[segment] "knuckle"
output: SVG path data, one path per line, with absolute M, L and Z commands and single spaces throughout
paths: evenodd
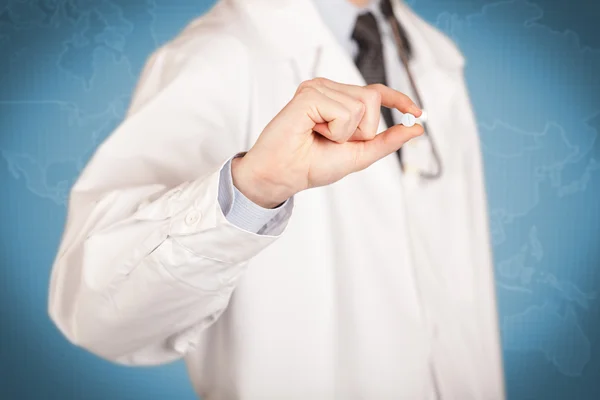
M 320 77 L 316 77 L 311 80 L 314 85 L 320 86 L 324 86 L 326 85 L 328 81 L 326 78 Z
M 311 80 L 308 80 L 301 82 L 299 86 L 298 85 L 297 93 L 301 93 L 307 90 L 312 89 L 312 82 Z
M 344 120 L 346 124 L 349 124 L 350 122 L 353 118 L 353 111 L 349 109 L 343 109 L 345 110 L 341 110 L 340 113 L 339 117 L 343 120 Z
M 365 104 L 363 102 L 357 101 L 356 101 L 354 105 L 353 110 L 354 114 L 358 116 L 360 119 L 364 115 L 366 108 Z
M 373 90 L 378 91 L 380 91 L 386 87 L 382 84 L 380 83 L 376 83 L 368 86 L 370 88 Z
M 367 93 L 366 97 L 368 102 L 379 107 L 381 103 L 381 93 L 374 89 L 367 89 Z
M 303 86 L 298 89 L 298 90 L 296 94 L 296 97 L 304 98 L 308 98 L 314 96 L 317 91 L 314 87 L 308 86 Z

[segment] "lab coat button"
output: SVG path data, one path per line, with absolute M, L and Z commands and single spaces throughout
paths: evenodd
M 185 355 L 186 351 L 187 351 L 188 345 L 187 343 L 181 341 L 177 341 L 174 345 L 173 347 L 176 352 L 182 355 Z
M 200 219 L 201 215 L 199 211 L 195 210 L 193 210 L 186 215 L 185 219 L 185 223 L 189 226 L 195 225 Z

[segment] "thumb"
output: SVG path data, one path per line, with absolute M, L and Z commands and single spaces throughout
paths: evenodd
M 354 142 L 351 144 L 357 146 L 356 167 L 358 171 L 366 168 L 375 162 L 396 151 L 404 145 L 407 141 L 423 134 L 424 130 L 421 125 L 417 124 L 409 128 L 402 125 L 395 125 L 368 141 Z

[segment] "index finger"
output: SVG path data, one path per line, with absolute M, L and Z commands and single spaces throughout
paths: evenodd
M 407 95 L 381 84 L 374 84 L 366 86 L 380 93 L 382 106 L 389 108 L 394 108 L 404 113 L 411 113 L 417 118 L 421 116 L 422 112 Z

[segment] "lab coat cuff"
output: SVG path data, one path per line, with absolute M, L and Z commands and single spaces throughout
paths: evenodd
M 187 191 L 191 197 L 195 199 L 192 205 L 187 208 L 172 220 L 169 236 L 175 238 L 178 243 L 197 255 L 226 263 L 238 263 L 247 261 L 256 255 L 283 234 L 293 211 L 294 203 L 293 198 L 289 199 L 267 223 L 256 233 L 241 228 L 228 220 L 219 202 L 219 191 L 222 170 L 230 160 L 227 160 L 208 176 L 192 184 L 193 188 Z

